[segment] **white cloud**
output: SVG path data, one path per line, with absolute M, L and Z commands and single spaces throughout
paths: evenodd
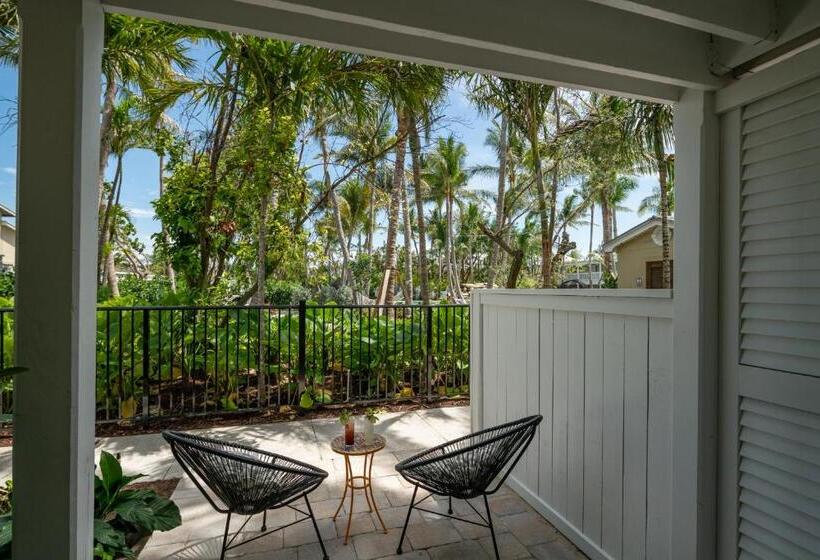
M 16 168 L 14 167 L 4 167 L 3 166 L 2 171 L 10 175 L 16 175 Z
M 154 218 L 155 214 L 153 209 L 139 208 L 130 207 L 126 209 L 130 215 L 135 218 Z

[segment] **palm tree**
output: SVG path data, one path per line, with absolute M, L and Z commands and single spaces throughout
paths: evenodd
M 451 135 L 446 138 L 439 138 L 435 151 L 431 153 L 427 162 L 427 168 L 424 174 L 424 180 L 431 188 L 431 197 L 445 207 L 446 230 L 445 267 L 447 273 L 448 293 L 453 300 L 457 302 L 465 301 L 462 293 L 456 264 L 453 233 L 454 213 L 454 205 L 465 196 L 464 188 L 467 184 L 467 174 L 465 170 L 465 162 L 467 154 L 466 146 Z
M 672 106 L 636 100 L 622 101 L 624 112 L 624 132 L 637 140 L 639 149 L 635 154 L 638 171 L 653 171 L 657 173 L 659 184 L 659 205 L 662 236 L 663 288 L 671 287 L 670 233 L 668 220 L 670 212 L 669 194 L 672 186 L 671 176 L 673 155 L 667 153 L 666 149 L 674 144 L 673 115 Z
M 393 108 L 396 116 L 396 142 L 392 184 L 388 209 L 388 224 L 385 257 L 385 274 L 387 278 L 387 292 L 385 296 L 385 303 L 392 303 L 395 289 L 397 258 L 396 244 L 399 214 L 402 196 L 401 192 L 405 187 L 405 162 L 407 142 L 414 118 L 422 116 L 441 95 L 446 75 L 441 69 L 429 66 L 393 61 L 382 61 L 381 81 L 376 82 L 376 86 L 389 101 Z
M 550 105 L 552 101 L 556 116 L 555 123 L 560 124 L 560 104 L 556 90 L 553 86 L 519 81 L 503 78 L 483 79 L 478 87 L 483 90 L 481 95 L 506 114 L 513 125 L 517 127 L 527 139 L 530 149 L 530 162 L 533 170 L 535 190 L 537 197 L 537 208 L 541 229 L 541 287 L 550 287 L 552 283 L 552 252 L 555 221 L 558 171 L 557 165 L 553 164 L 553 185 L 548 199 L 544 176 L 541 137 L 550 116 Z

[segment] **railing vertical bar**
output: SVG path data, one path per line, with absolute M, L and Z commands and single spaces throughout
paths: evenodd
M 110 404 L 110 310 L 106 309 L 104 314 L 105 318 L 105 328 L 106 332 L 105 337 L 105 357 L 106 355 L 105 372 L 106 385 L 105 396 L 105 419 L 110 420 L 109 412 Z
M 175 363 L 174 330 L 174 309 L 171 309 L 169 315 L 169 382 L 170 388 L 169 395 L 169 403 L 168 410 L 172 416 L 174 407 L 173 398 L 175 386 L 175 376 L 174 367 Z
M 143 382 L 142 405 L 142 414 L 146 419 L 150 418 L 150 333 L 150 310 L 144 309 L 142 313 L 142 376 Z
M 123 366 L 124 368 L 123 359 L 123 324 L 122 320 L 123 316 L 123 312 L 121 308 L 118 312 L 118 322 L 117 326 L 118 330 L 118 398 L 119 404 L 116 418 L 121 419 L 123 407 L 122 408 L 122 403 L 124 395 L 123 380 L 124 375 Z
M 135 329 L 135 310 L 131 309 L 129 314 L 130 318 L 130 386 L 129 391 L 131 396 L 133 409 L 132 414 L 136 415 L 136 403 L 135 380 L 135 340 L 136 336 Z

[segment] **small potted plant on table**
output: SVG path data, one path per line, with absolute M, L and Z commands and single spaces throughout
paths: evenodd
M 355 442 L 354 437 L 355 437 L 354 422 L 353 418 L 349 410 L 345 409 L 341 411 L 339 418 L 339 422 L 344 426 L 345 430 L 345 445 L 354 445 Z
M 365 443 L 369 445 L 373 442 L 374 434 L 374 426 L 378 421 L 378 416 L 379 410 L 375 408 L 369 407 L 364 410 L 364 418 L 363 431 Z

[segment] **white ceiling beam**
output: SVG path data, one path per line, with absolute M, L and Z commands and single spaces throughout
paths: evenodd
M 617 74 L 684 87 L 715 90 L 724 82 L 709 71 L 709 42 L 707 33 L 611 7 L 577 0 L 426 0 L 302 0 L 240 0 L 268 7 L 361 26 L 533 58 L 544 61 Z
M 598 91 L 662 102 L 675 102 L 681 94 L 681 88 L 675 85 L 563 64 L 471 46 L 449 43 L 432 38 L 415 36 L 288 11 L 284 11 L 248 3 L 223 0 L 105 0 L 106 9 L 142 16 L 161 18 L 182 23 L 308 43 L 372 55 L 389 57 L 403 60 L 550 84 Z
M 595 3 L 619 9 L 698 30 L 737 41 L 751 44 L 760 42 L 772 37 L 775 31 L 775 0 L 594 0 L 588 0 Z
M 797 54 L 801 50 L 812 45 L 800 43 L 800 38 L 813 33 L 820 28 L 820 3 L 816 0 L 779 0 L 778 4 L 777 23 L 778 34 L 774 41 L 765 41 L 754 44 L 743 44 L 733 41 L 720 38 L 716 41 L 716 58 L 713 62 L 713 71 L 719 74 L 730 73 L 734 68 L 758 57 L 764 56 L 768 51 L 785 47 L 795 42 L 799 43 L 792 50 L 792 54 Z

